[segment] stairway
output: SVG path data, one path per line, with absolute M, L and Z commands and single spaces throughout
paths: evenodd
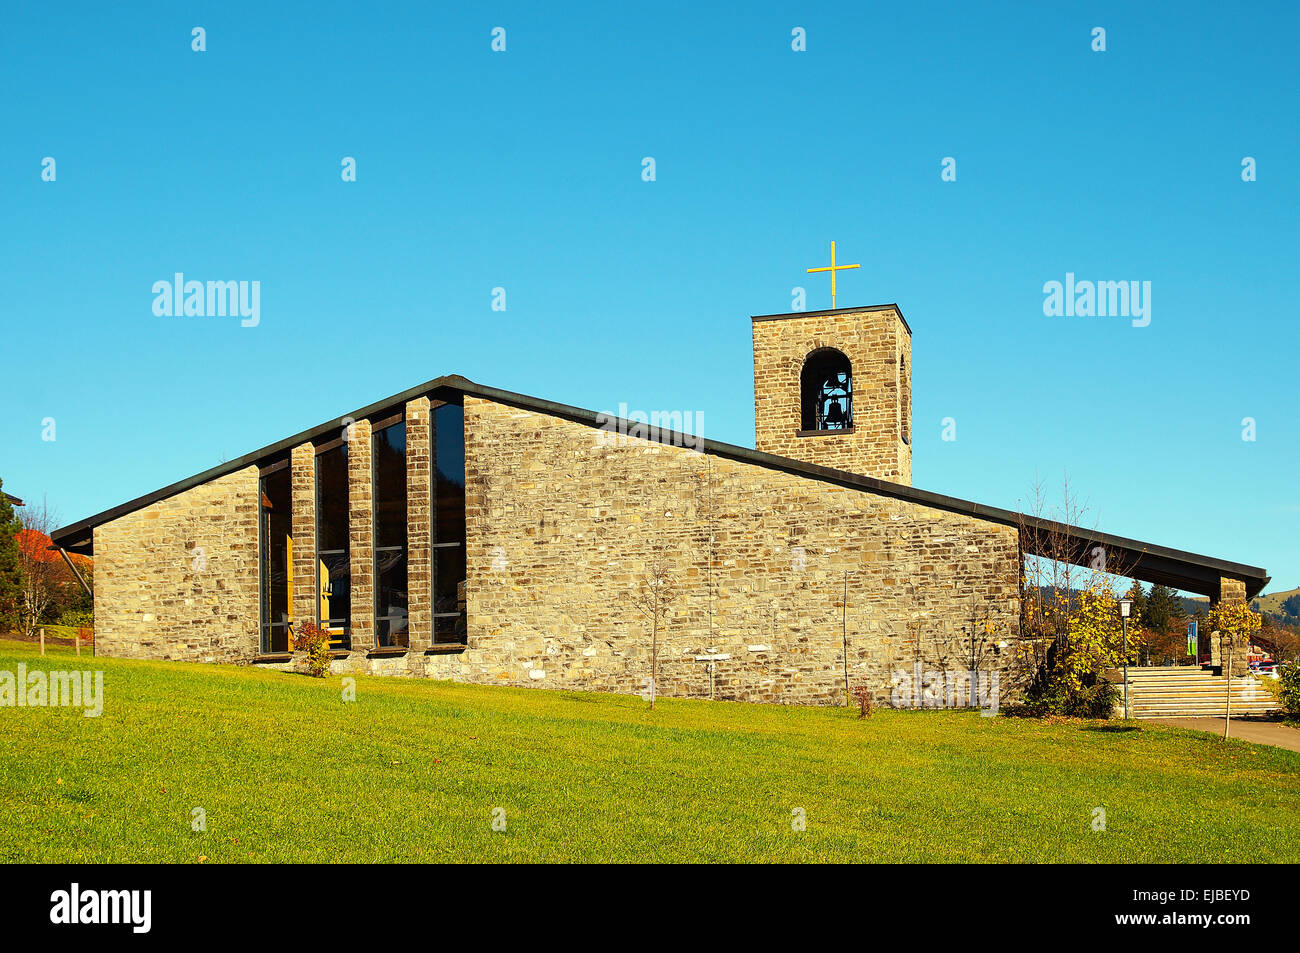
M 1197 667 L 1179 667 L 1142 667 L 1129 669 L 1130 713 L 1132 718 L 1216 716 L 1223 717 L 1227 676 L 1216 676 Z M 1250 676 L 1232 678 L 1231 715 L 1256 715 L 1278 710 L 1281 705 L 1263 682 L 1271 680 Z M 1122 692 L 1115 713 L 1123 717 L 1123 699 Z

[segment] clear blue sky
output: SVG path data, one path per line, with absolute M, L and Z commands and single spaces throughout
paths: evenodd
M 1294 4 L 1132 4 L 731 4 L 724 13 L 659 2 L 647 5 L 518 3 L 480 6 L 314 3 L 7 4 L 0 27 L 0 302 L 4 323 L 0 474 L 9 493 L 51 500 L 66 524 L 443 373 L 591 408 L 703 411 L 706 437 L 753 446 L 750 314 L 790 311 L 792 287 L 807 287 L 809 309 L 829 307 L 829 280 L 803 271 L 826 262 L 829 240 L 862 269 L 841 276 L 839 305 L 898 302 L 914 330 L 915 485 L 1014 508 L 1037 473 L 1054 484 L 1066 469 L 1102 529 L 1269 568 L 1279 589 L 1300 585 L 1300 435 L 1295 294 L 1300 225 Z M 180 270 L 190 279 L 261 281 L 261 325 L 242 329 L 237 319 L 155 317 L 151 286 Z M 1070 272 L 1082 279 L 1152 281 L 1151 320 L 1043 316 L 1043 284 Z M 1256 157 L 1259 181 L 1242 182 L 1242 157 Z M 357 182 L 340 180 L 342 157 L 357 158 Z M 944 156 L 957 159 L 957 182 L 939 180 Z M 792 28 L 807 29 L 807 52 L 791 51 Z M 192 27 L 205 27 L 207 52 L 191 51 Z M 495 26 L 506 28 L 507 52 L 490 51 Z M 957 441 L 941 441 L 942 418 L 956 418 Z M 1091 51 L 1094 26 L 1106 28 L 1106 53 Z M 43 157 L 56 158 L 56 182 L 41 181 Z M 642 181 L 642 157 L 655 157 L 657 181 Z M 1256 418 L 1257 441 L 1242 441 L 1242 418 Z M 507 311 L 490 309 L 495 286 L 507 290 Z M 41 440 L 44 417 L 56 419 L 56 441 Z

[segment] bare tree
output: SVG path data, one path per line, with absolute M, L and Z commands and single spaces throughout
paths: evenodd
M 1049 508 L 1043 483 L 1036 477 L 1031 487 L 1029 502 L 1017 519 L 1021 555 L 1021 641 L 1012 662 L 1017 666 L 1013 676 L 1034 691 L 1041 692 L 1064 679 L 1068 691 L 1082 691 L 1083 677 L 1060 664 L 1075 652 L 1094 655 L 1092 676 L 1105 677 L 1105 668 L 1120 663 L 1120 647 L 1110 644 L 1109 637 L 1081 621 L 1089 594 L 1117 603 L 1123 590 L 1117 588 L 1123 578 L 1131 578 L 1135 567 L 1126 555 L 1102 544 L 1096 523 L 1088 524 L 1089 507 L 1075 495 L 1067 474 L 1063 479 L 1060 503 Z
M 57 527 L 57 513 L 50 508 L 43 496 L 40 503 L 27 504 L 18 515 L 22 528 L 19 534 L 18 558 L 22 573 L 22 586 L 20 595 L 19 616 L 21 629 L 28 639 L 35 634 L 42 618 L 54 599 L 58 585 L 63 581 L 62 564 L 57 555 L 49 550 L 50 542 L 49 534 Z
M 708 454 L 701 454 L 701 464 L 700 481 L 694 485 L 694 498 L 697 527 L 692 533 L 701 552 L 705 567 L 704 585 L 707 598 L 706 613 L 709 625 L 708 644 L 711 650 L 715 643 L 714 627 L 717 584 L 714 569 L 718 564 L 717 525 L 717 510 L 713 489 L 713 456 Z
M 1067 474 L 1063 477 L 1061 504 L 1049 507 L 1044 484 L 1036 475 L 1030 489 L 1028 505 L 1018 516 L 1022 571 L 1021 578 L 1022 634 L 1040 646 L 1049 644 L 1059 652 L 1068 646 L 1072 613 L 1078 608 L 1078 592 L 1097 586 L 1114 592 L 1116 580 L 1130 577 L 1133 567 L 1122 559 L 1120 553 L 1086 542 L 1085 536 L 1099 531 L 1095 521 L 1088 527 L 1089 505 L 1074 494 Z
M 647 565 L 634 600 L 635 605 L 651 621 L 651 660 L 650 707 L 653 710 L 657 689 L 657 662 L 660 628 L 665 625 L 672 604 L 676 598 L 677 592 L 672 577 L 672 563 L 664 554 L 656 554 Z

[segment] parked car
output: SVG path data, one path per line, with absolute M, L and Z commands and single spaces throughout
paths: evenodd
M 1254 673 L 1275 679 L 1279 678 L 1279 666 L 1277 662 L 1271 659 L 1256 663 L 1251 663 L 1251 668 Z

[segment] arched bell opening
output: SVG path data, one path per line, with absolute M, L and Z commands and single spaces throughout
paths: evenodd
M 853 427 L 852 370 L 848 357 L 835 348 L 821 348 L 809 354 L 805 360 L 801 375 L 801 430 L 806 431 L 848 431 Z

